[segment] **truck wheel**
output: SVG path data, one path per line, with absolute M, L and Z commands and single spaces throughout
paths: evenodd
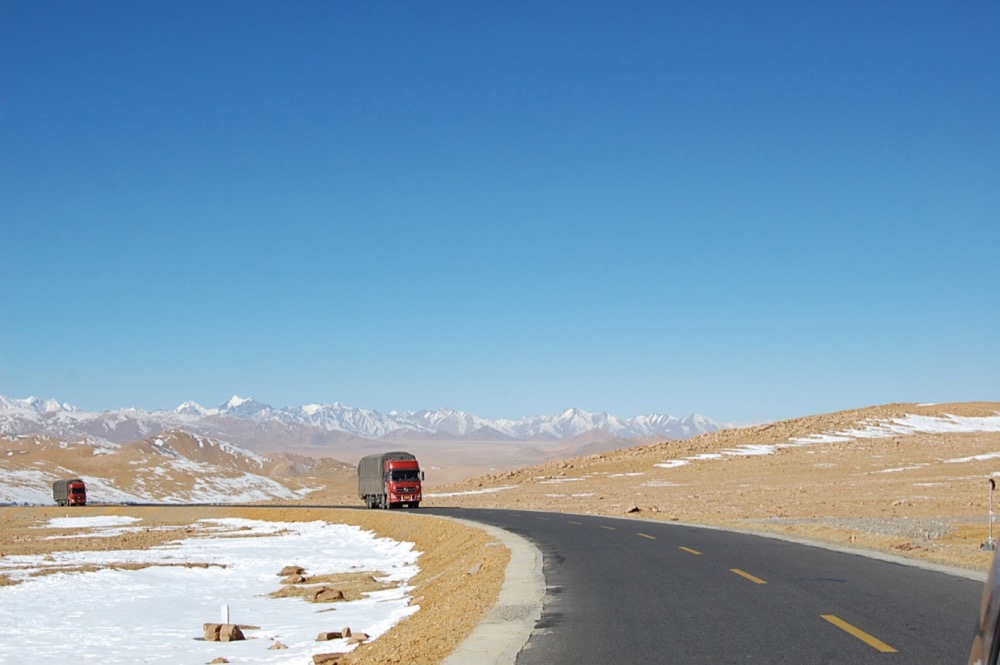
M 411 505 L 411 507 L 415 509 L 418 508 L 419 508 L 420 502 L 413 502 Z

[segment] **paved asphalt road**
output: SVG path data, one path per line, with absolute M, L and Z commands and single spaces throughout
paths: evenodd
M 905 565 L 768 538 L 675 524 L 524 511 L 428 508 L 426 512 L 493 524 L 527 538 L 542 550 L 547 591 L 542 618 L 515 662 L 519 665 L 615 665 L 691 663 L 734 664 L 757 663 L 946 665 L 967 662 L 982 586 L 980 582 Z

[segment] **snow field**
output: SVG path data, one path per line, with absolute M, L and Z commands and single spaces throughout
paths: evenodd
M 315 642 L 317 633 L 348 628 L 377 638 L 420 607 L 409 604 L 410 580 L 419 570 L 413 544 L 380 538 L 357 527 L 321 522 L 268 522 L 233 518 L 200 521 L 191 526 L 204 535 L 145 550 L 98 552 L 58 552 L 48 556 L 7 556 L 0 558 L 0 572 L 22 582 L 0 588 L 0 663 L 88 662 L 113 664 L 154 663 L 206 663 L 221 655 L 232 662 L 288 664 L 310 662 L 313 654 L 353 650 L 344 640 Z M 267 596 L 281 587 L 278 572 L 286 565 L 302 565 L 308 575 L 371 571 L 378 580 L 397 584 L 394 588 L 367 594 L 355 601 L 313 604 L 299 598 L 271 598 Z M 140 528 L 137 518 L 107 517 L 69 517 L 51 520 L 46 527 L 83 530 L 93 533 Z M 203 641 L 203 623 L 221 623 L 223 605 L 228 606 L 230 622 L 260 627 L 246 630 L 247 641 L 224 643 Z M 138 570 L 115 569 L 110 566 L 128 564 L 150 564 Z M 289 649 L 268 650 L 276 639 Z M 82 566 L 101 567 L 91 572 L 79 572 Z

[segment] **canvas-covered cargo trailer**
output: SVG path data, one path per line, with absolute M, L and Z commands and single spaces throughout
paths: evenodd
M 414 455 L 403 451 L 396 451 L 366 456 L 361 459 L 358 466 L 359 494 L 368 508 L 381 508 L 388 509 L 406 506 L 417 509 L 422 498 L 422 481 L 424 476 Z

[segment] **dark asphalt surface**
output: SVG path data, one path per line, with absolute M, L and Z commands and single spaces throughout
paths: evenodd
M 967 662 L 982 586 L 979 582 L 910 566 L 768 538 L 667 523 L 508 510 L 421 508 L 421 512 L 445 515 L 496 525 L 526 538 L 542 550 L 547 590 L 542 618 L 516 661 L 518 665 L 677 663 L 744 664 L 748 663 L 941 665 Z

